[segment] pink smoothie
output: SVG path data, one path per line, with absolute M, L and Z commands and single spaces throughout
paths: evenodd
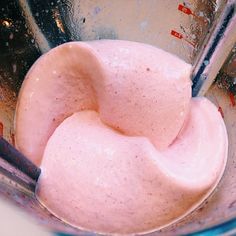
M 20 91 L 15 120 L 17 147 L 35 163 L 40 166 L 42 172 L 38 182 L 36 194 L 39 201 L 58 217 L 79 228 L 101 233 L 118 234 L 134 234 L 154 231 L 179 219 L 197 207 L 212 192 L 222 176 L 227 159 L 228 139 L 223 119 L 213 104 L 205 98 L 191 98 L 191 84 L 190 80 L 191 66 L 178 58 L 160 49 L 140 43 L 114 40 L 103 40 L 101 41 L 67 43 L 53 49 L 36 61 L 28 73 Z
M 191 94 L 190 78 L 191 66 L 183 61 L 172 55 L 152 46 L 134 42 L 105 40 L 94 42 L 83 43 L 74 42 L 65 44 L 54 49 L 37 60 L 28 73 L 22 87 L 17 108 L 16 125 L 16 135 L 17 145 L 20 150 L 37 164 L 41 162 L 45 145 L 57 126 L 67 117 L 78 111 L 90 109 L 98 111 L 104 123 L 128 135 L 135 135 L 146 136 L 158 148 L 166 148 L 175 138 L 183 124 L 189 105 Z

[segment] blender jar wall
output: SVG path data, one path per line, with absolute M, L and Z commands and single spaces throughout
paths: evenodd
M 161 0 L 157 1 L 150 0 L 146 1 L 135 0 L 127 1 L 123 0 L 119 1 L 98 0 L 94 1 L 64 0 L 41 1 L 37 0 L 2 0 L 0 4 L 0 33 L 1 37 L 0 52 L 0 121 L 3 125 L 3 136 L 10 142 L 14 144 L 14 114 L 18 91 L 28 69 L 41 54 L 62 43 L 73 40 L 90 40 L 106 38 L 132 40 L 152 44 L 177 55 L 188 62 L 193 64 L 200 54 L 208 35 L 215 23 L 218 16 L 227 1 L 196 1 L 192 0 L 184 1 Z M 228 97 L 228 91 L 214 86 L 209 91 L 207 95 L 215 104 L 223 110 L 230 141 L 229 159 L 224 177 L 212 196 L 198 209 L 178 223 L 158 232 L 158 235 L 175 234 L 181 234 L 201 229 L 224 222 L 236 216 L 236 205 L 234 197 L 236 191 L 235 160 L 234 144 L 235 140 L 234 128 L 236 112 Z M 75 232 L 85 235 L 85 233 L 71 228 L 53 216 L 38 204 L 33 194 L 15 183 L 2 173 L 0 184 L 0 191 L 2 196 L 10 200 L 26 210 L 46 226 L 58 231 Z M 156 232 L 150 235 L 157 235 Z

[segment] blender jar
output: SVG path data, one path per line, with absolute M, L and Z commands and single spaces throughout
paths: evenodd
M 52 48 L 65 42 L 76 40 L 80 41 L 106 39 L 119 39 L 135 41 L 146 43 L 159 47 L 178 56 L 187 62 L 193 64 L 197 70 L 205 51 L 209 46 L 212 35 L 219 24 L 219 20 L 227 6 L 231 5 L 232 15 L 235 16 L 236 1 L 216 0 L 211 1 L 201 0 L 176 1 L 170 0 L 121 0 L 117 1 L 101 0 L 47 0 L 43 1 L 37 0 L 0 0 L 0 34 L 1 38 L 0 47 L 0 134 L 14 146 L 14 114 L 18 93 L 27 71 L 38 57 Z M 235 172 L 236 164 L 236 134 L 235 130 L 236 118 L 236 108 L 234 98 L 236 91 L 236 58 L 236 47 L 230 46 L 236 43 L 236 38 L 231 36 L 229 46 L 230 52 L 227 51 L 222 60 L 223 66 L 217 76 L 216 81 L 206 92 L 206 96 L 217 106 L 223 117 L 227 128 L 229 139 L 229 157 L 224 176 L 212 195 L 196 210 L 178 222 L 148 235 L 174 235 L 185 234 L 204 235 L 228 232 L 228 235 L 233 235 L 236 230 L 236 176 Z M 91 233 L 82 231 L 74 228 L 54 216 L 38 203 L 34 195 L 35 182 L 13 166 L 1 160 L 0 165 L 0 195 L 26 211 L 41 224 L 56 232 L 61 232 L 79 235 L 94 235 Z

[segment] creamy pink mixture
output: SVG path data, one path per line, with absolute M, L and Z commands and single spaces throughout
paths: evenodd
M 53 49 L 37 60 L 28 73 L 21 89 L 16 112 L 16 139 L 17 147 L 36 164 L 40 166 L 42 171 L 37 187 L 37 196 L 40 202 L 61 219 L 79 228 L 103 233 L 126 234 L 149 232 L 171 223 L 193 210 L 210 194 L 220 180 L 226 163 L 228 143 L 226 130 L 222 119 L 216 107 L 205 98 L 191 98 L 191 84 L 190 80 L 191 66 L 178 58 L 160 49 L 140 43 L 114 40 L 104 40 L 89 42 L 75 42 L 67 43 Z

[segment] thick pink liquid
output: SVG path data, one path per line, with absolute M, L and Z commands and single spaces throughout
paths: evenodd
M 191 66 L 173 55 L 152 46 L 128 41 L 103 40 L 90 42 L 76 42 L 64 44 L 52 50 L 37 60 L 28 73 L 21 89 L 16 114 L 16 140 L 18 148 L 43 170 L 37 188 L 37 196 L 40 202 L 61 219 L 79 228 L 102 233 L 127 234 L 150 232 L 174 222 L 194 209 L 211 193 L 220 179 L 226 163 L 228 142 L 224 123 L 215 106 L 205 98 L 191 98 L 191 85 L 190 80 Z

